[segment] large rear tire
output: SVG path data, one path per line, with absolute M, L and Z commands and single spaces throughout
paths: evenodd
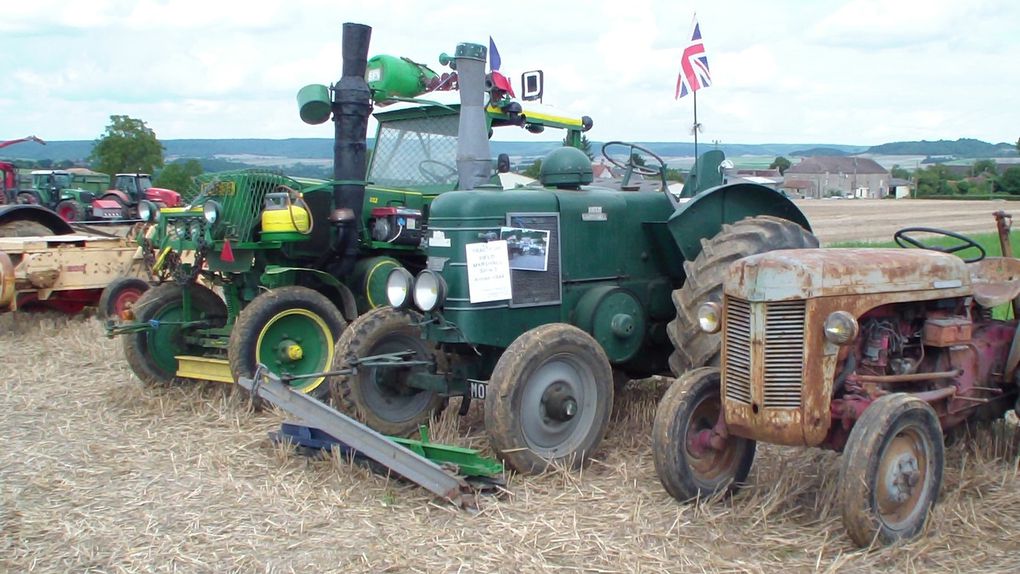
M 202 352 L 183 341 L 188 329 L 178 324 L 184 317 L 183 292 L 188 288 L 191 298 L 191 320 L 205 321 L 212 327 L 224 326 L 227 318 L 227 310 L 224 301 L 208 288 L 195 284 L 184 286 L 173 283 L 166 283 L 147 290 L 133 305 L 136 321 L 140 323 L 155 323 L 153 329 L 130 334 L 123 337 L 123 345 L 126 359 L 132 370 L 144 385 L 163 386 L 174 382 L 177 370 L 176 356 Z
M 264 364 L 276 375 L 304 375 L 330 370 L 334 358 L 336 341 L 346 326 L 346 322 L 336 306 L 321 293 L 303 286 L 286 286 L 263 292 L 242 310 L 230 334 L 228 355 L 232 377 L 237 381 L 241 376 L 251 378 L 258 362 Z M 291 388 L 322 399 L 327 391 L 326 376 L 295 380 L 290 383 Z M 238 384 L 235 388 L 249 396 Z M 253 406 L 260 406 L 259 400 Z
M 430 367 L 372 367 L 360 366 L 355 374 L 335 376 L 331 385 L 331 400 L 341 410 L 354 415 L 374 429 L 388 435 L 405 436 L 413 432 L 443 408 L 446 400 L 436 392 L 412 388 L 405 383 L 408 375 Z M 419 324 L 423 317 L 414 311 L 380 307 L 367 312 L 351 323 L 338 342 L 338 350 L 334 367 L 338 370 L 352 367 L 357 359 L 394 352 L 413 351 L 412 360 L 432 362 L 438 369 L 440 358 L 435 347 L 423 338 Z
M 517 471 L 529 474 L 540 473 L 557 464 L 579 469 L 594 453 L 606 432 L 613 403 L 613 377 L 611 365 L 600 345 L 587 333 L 572 325 L 553 323 L 534 328 L 520 335 L 504 352 L 498 361 L 488 384 L 485 401 L 485 427 L 493 448 Z
M 706 301 L 721 301 L 723 280 L 730 264 L 746 256 L 779 249 L 813 248 L 819 245 L 817 238 L 795 222 L 771 216 L 757 216 L 723 226 L 721 231 L 709 240 L 702 240 L 702 251 L 695 259 L 684 263 L 686 281 L 680 289 L 674 291 L 672 296 L 677 312 L 676 318 L 668 324 L 667 333 L 675 348 L 668 362 L 676 377 L 693 368 L 719 364 L 721 333 L 705 333 L 698 327 L 697 308 Z
M 903 393 L 884 395 L 872 403 L 853 427 L 844 450 L 839 480 L 843 522 L 851 539 L 861 548 L 876 543 L 886 545 L 912 538 L 920 533 L 939 493 L 944 463 L 944 447 L 942 433 L 938 418 L 931 406 L 919 399 Z

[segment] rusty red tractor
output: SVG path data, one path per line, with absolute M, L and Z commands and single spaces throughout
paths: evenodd
M 657 409 L 653 432 L 654 461 L 660 481 L 674 498 L 685 501 L 731 492 L 746 480 L 754 458 L 756 442 L 825 448 L 843 452 L 838 488 L 843 522 L 856 545 L 887 544 L 919 535 L 939 492 L 944 462 L 944 432 L 969 423 L 994 420 L 1014 408 L 1018 390 L 1020 343 L 1017 320 L 993 318 L 993 308 L 1001 309 L 1020 295 L 1020 260 L 1013 258 L 1008 242 L 1011 217 L 999 211 L 996 215 L 1004 257 L 985 257 L 985 250 L 972 239 L 947 231 L 924 228 L 905 228 L 894 235 L 898 245 L 925 249 L 816 249 L 774 251 L 741 259 L 728 268 L 721 300 L 707 302 L 698 309 L 701 329 L 722 336 L 721 366 L 691 370 L 670 387 Z M 948 244 L 932 242 L 935 235 L 949 236 Z

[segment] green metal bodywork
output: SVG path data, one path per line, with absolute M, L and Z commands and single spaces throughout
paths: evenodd
M 453 373 L 440 382 L 423 374 L 410 384 L 451 394 L 466 393 L 468 379 L 487 380 L 504 349 L 523 333 L 546 323 L 568 323 L 580 328 L 597 339 L 613 366 L 638 377 L 665 372 L 671 348 L 665 326 L 676 316 L 671 294 L 685 283 L 684 262 L 693 260 L 700 253 L 702 240 L 715 236 L 723 226 L 749 216 L 770 215 L 790 220 L 810 230 L 809 222 L 794 204 L 778 192 L 759 185 L 737 183 L 695 190 L 694 198 L 671 199 L 663 192 L 640 191 L 630 192 L 587 186 L 574 190 L 564 189 L 452 192 L 437 198 L 431 209 L 427 252 L 429 269 L 440 274 L 446 285 L 446 297 L 440 308 L 428 314 L 422 326 L 425 336 L 458 356 Z M 550 231 L 546 269 L 510 269 L 511 299 L 471 303 L 466 246 L 506 237 L 509 228 L 541 229 Z M 709 174 L 719 174 L 720 153 L 701 181 L 722 183 Z
M 93 199 L 101 194 L 108 186 L 110 179 L 108 175 L 102 174 L 80 174 L 59 170 L 32 171 L 32 192 L 41 204 L 52 208 L 62 201 L 71 200 L 84 204 L 88 210 Z

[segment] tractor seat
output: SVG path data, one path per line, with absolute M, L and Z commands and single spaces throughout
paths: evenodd
M 970 275 L 974 297 L 978 304 L 986 308 L 992 308 L 1009 302 L 1020 295 L 1020 259 L 1001 257 L 987 257 L 977 262 L 966 264 Z

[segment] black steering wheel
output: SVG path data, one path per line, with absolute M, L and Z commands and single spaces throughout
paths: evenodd
M 641 146 L 631 143 L 619 141 L 610 141 L 602 145 L 601 152 L 604 158 L 613 166 L 639 174 L 643 176 L 658 176 L 665 172 L 666 165 L 663 159 L 653 152 Z M 627 161 L 623 163 L 610 155 L 607 150 L 612 147 L 620 146 L 628 148 Z M 656 161 L 658 166 L 643 165 L 634 163 L 634 157 L 648 156 Z
M 965 263 L 973 263 L 984 259 L 986 255 L 985 249 L 973 239 L 955 232 L 936 228 L 918 227 L 909 227 L 897 231 L 894 235 L 894 241 L 901 247 L 906 248 L 913 247 L 945 253 L 956 253 L 970 249 L 976 249 L 978 253 L 975 257 L 965 258 L 961 257 Z M 954 239 L 960 242 L 959 244 L 944 246 L 933 245 L 911 235 L 917 233 L 925 233 L 942 236 Z
M 450 183 L 451 179 L 456 177 L 459 174 L 456 168 L 445 163 L 430 159 L 425 159 L 419 163 L 418 168 L 421 174 L 430 181 L 434 183 L 441 184 Z M 437 168 L 427 166 L 437 166 L 446 172 L 444 173 L 437 171 Z

